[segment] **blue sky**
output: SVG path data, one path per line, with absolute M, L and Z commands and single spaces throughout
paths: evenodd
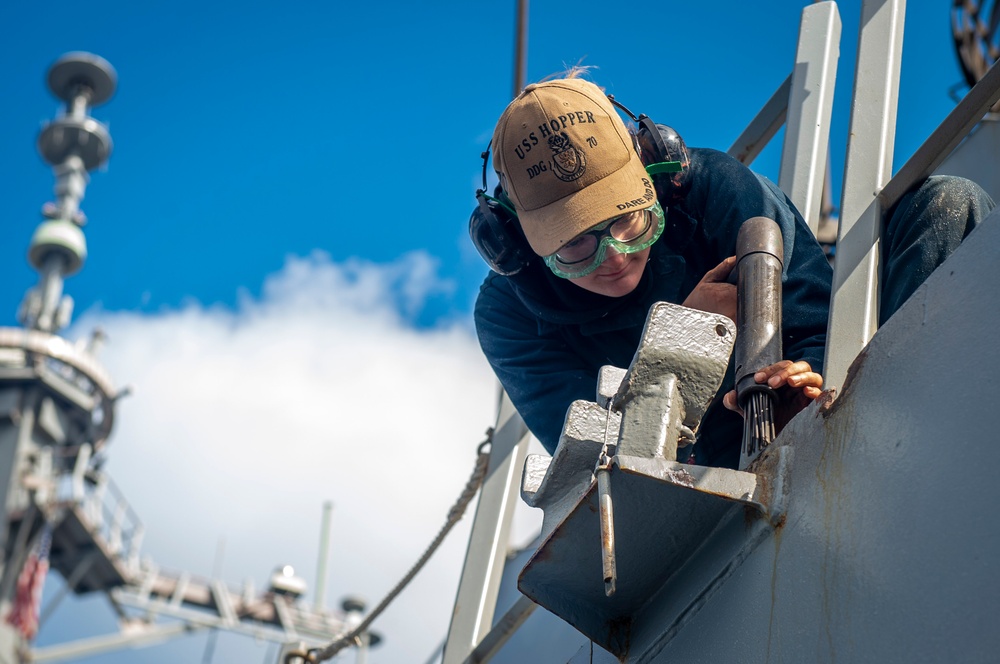
M 511 95 L 514 3 L 385 3 L 336 7 L 331 3 L 196 3 L 176 2 L 8 3 L 0 12 L 5 32 L 0 52 L 11 67 L 5 81 L 8 100 L 1 111 L 5 227 L 3 300 L 15 304 L 35 276 L 22 259 L 42 203 L 51 199 L 52 177 L 33 147 L 38 128 L 59 106 L 43 85 L 47 66 L 66 50 L 88 50 L 102 55 L 118 69 L 120 84 L 116 96 L 93 114 L 110 125 L 116 148 L 105 172 L 94 173 L 83 208 L 91 220 L 86 230 L 91 255 L 86 265 L 67 285 L 82 309 L 99 302 L 106 308 L 152 311 L 188 300 L 234 305 L 242 288 L 257 294 L 265 276 L 280 269 L 287 257 L 322 249 L 336 261 L 357 256 L 384 263 L 413 250 L 428 250 L 457 288 L 420 318 L 425 323 L 451 311 L 467 312 L 484 269 L 467 243 L 465 229 L 483 151 L 496 118 Z M 595 67 L 593 78 L 634 110 L 676 127 L 690 144 L 726 149 L 791 69 L 801 2 L 666 3 L 656 12 L 627 12 L 613 31 L 603 3 L 531 3 L 527 79 L 535 80 L 579 61 Z M 947 1 L 917 0 L 908 4 L 896 155 L 897 167 L 951 109 L 948 87 L 961 79 L 951 45 Z M 860 2 L 840 4 L 844 24 L 831 149 L 835 197 L 839 199 Z M 777 149 L 773 147 L 756 166 L 776 178 Z M 3 309 L 0 322 L 13 324 L 16 304 Z
M 471 334 L 471 305 L 486 269 L 468 242 L 466 227 L 493 123 L 511 96 L 515 3 L 174 2 L 6 3 L 0 10 L 0 59 L 7 64 L 0 118 L 1 229 L 0 325 L 15 325 L 17 304 L 38 278 L 24 258 L 43 203 L 52 199 L 53 177 L 35 150 L 37 131 L 60 107 L 43 84 L 48 66 L 64 52 L 86 49 L 111 61 L 120 76 L 116 96 L 92 114 L 109 125 L 116 147 L 106 168 L 93 174 L 83 205 L 90 256 L 82 271 L 65 282 L 76 302 L 77 335 L 97 323 L 111 330 L 105 360 L 120 383 L 135 383 L 137 396 L 123 402 L 109 466 L 151 531 L 146 548 L 164 565 L 210 573 L 218 537 L 226 537 L 232 583 L 257 572 L 259 585 L 275 560 L 250 560 L 258 547 L 313 568 L 320 500 L 335 500 L 335 518 L 356 529 L 335 555 L 344 574 L 331 580 L 331 598 L 361 589 L 373 603 L 405 570 L 435 532 L 471 468 L 473 448 L 493 416 L 492 386 Z M 793 66 L 801 2 L 669 2 L 612 10 L 606 2 L 535 2 L 529 8 L 528 81 L 580 64 L 594 66 L 592 78 L 633 110 L 675 127 L 690 145 L 727 149 Z M 948 0 L 910 0 L 906 24 L 895 158 L 897 169 L 954 106 L 948 89 L 962 80 L 951 43 Z M 430 576 L 449 590 L 433 598 L 418 588 L 406 615 L 386 616 L 386 645 L 373 653 L 373 663 L 423 661 L 443 635 L 467 529 Z M 839 200 L 861 2 L 840 2 L 843 29 L 831 140 L 833 194 Z M 323 488 L 301 493 L 266 475 L 275 439 L 286 442 L 291 430 L 303 458 L 341 469 L 347 457 L 357 466 Z M 72 603 L 41 637 L 47 643 L 115 629 L 111 617 Z M 204 640 L 144 650 L 143 661 L 188 661 L 201 655 Z M 371 436 L 371 447 L 337 447 L 326 440 L 362 412 L 371 414 L 355 436 Z M 776 180 L 781 134 L 754 167 Z M 389 494 L 402 486 L 425 522 L 408 515 Z M 236 661 L 239 645 L 221 638 L 215 661 Z M 448 461 L 433 467 L 433 492 L 419 465 L 430 453 Z M 296 537 L 291 525 L 309 534 L 298 551 L 275 543 Z M 427 449 L 393 448 L 388 441 L 416 436 Z M 417 637 L 410 630 L 414 611 L 433 616 Z M 273 499 L 255 504 L 243 484 Z M 202 391 L 191 386 L 215 381 L 222 387 Z M 125 654 L 92 661 L 133 661 Z M 269 383 L 284 389 L 260 396 Z M 213 486 L 220 472 L 231 484 Z M 413 498 L 434 493 L 430 505 Z

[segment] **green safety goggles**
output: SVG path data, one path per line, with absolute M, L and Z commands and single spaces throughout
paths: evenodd
M 593 272 L 603 263 L 609 247 L 623 254 L 638 252 L 650 247 L 661 235 L 665 226 L 665 217 L 663 209 L 657 201 L 653 206 L 608 220 L 579 235 L 564 245 L 554 254 L 544 257 L 544 261 L 553 273 L 562 278 L 571 279 L 583 277 Z

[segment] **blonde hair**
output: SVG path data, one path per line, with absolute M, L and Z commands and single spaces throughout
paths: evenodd
M 586 66 L 578 63 L 567 68 L 561 72 L 551 74 L 538 81 L 542 82 L 559 79 L 565 79 L 586 78 L 591 69 L 596 69 L 596 66 Z

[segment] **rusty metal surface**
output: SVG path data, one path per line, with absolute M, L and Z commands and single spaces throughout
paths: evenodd
M 664 585 L 674 566 L 680 565 L 734 506 L 740 504 L 763 516 L 767 510 L 756 500 L 755 476 L 722 469 L 706 469 L 676 463 L 678 440 L 689 440 L 724 376 L 735 337 L 735 324 L 728 318 L 662 302 L 651 307 L 638 349 L 627 372 L 611 367 L 602 371 L 598 399 L 618 385 L 612 401 L 621 414 L 592 402 L 577 401 L 570 405 L 559 445 L 550 462 L 536 456 L 527 461 L 522 478 L 522 497 L 528 504 L 543 509 L 542 543 L 519 577 L 519 587 L 526 596 L 567 621 L 605 649 L 619 656 L 628 653 L 632 616 Z M 656 514 L 646 514 L 645 505 L 664 505 Z
M 598 492 L 594 485 L 539 547 L 519 575 L 518 586 L 523 594 L 574 626 L 601 647 L 620 657 L 630 652 L 635 624 L 641 624 L 641 613 L 652 598 L 676 581 L 675 572 L 711 539 L 719 524 L 735 520 L 742 530 L 747 508 L 756 516 L 763 516 L 764 508 L 753 500 L 757 479 L 751 474 L 725 469 L 709 469 L 663 460 L 616 457 L 611 479 L 614 487 L 617 582 L 615 594 L 606 597 L 602 573 Z M 766 519 L 752 518 L 753 522 L 769 523 Z
M 786 448 L 792 452 L 786 490 L 787 512 L 778 529 L 751 552 L 716 594 L 672 636 L 657 627 L 630 662 L 835 662 L 994 661 L 1000 638 L 993 625 L 1000 578 L 993 553 L 1000 547 L 1000 524 L 994 514 L 1000 495 L 994 472 L 1000 464 L 1000 447 L 995 445 L 1000 417 L 979 388 L 1000 372 L 1000 356 L 990 339 L 1000 320 L 996 299 L 1000 278 L 995 268 L 995 247 L 1000 246 L 1000 212 L 987 220 L 873 338 L 844 391 L 834 402 L 818 401 L 792 421 L 758 463 Z
M 603 578 L 605 586 L 605 594 L 610 597 L 616 592 L 617 575 L 613 502 L 610 485 L 610 467 L 601 467 L 597 472 L 598 497 L 599 501 L 602 555 Z
M 626 473 L 641 475 L 667 483 L 732 500 L 738 500 L 762 510 L 766 507 L 762 502 L 765 498 L 759 491 L 757 476 L 752 473 L 736 471 L 730 469 L 706 467 L 666 460 L 618 455 L 614 458 L 616 467 Z
M 687 530 L 662 523 L 663 507 L 676 505 L 676 494 L 699 482 L 693 468 L 662 464 L 659 470 L 636 463 L 642 474 L 632 475 L 620 469 L 629 459 L 619 456 L 614 476 L 619 557 L 619 590 L 612 599 L 603 598 L 599 548 L 575 546 L 557 534 L 529 564 L 549 566 L 560 576 L 547 587 L 554 607 L 573 616 L 570 622 L 584 633 L 597 630 L 601 619 L 608 644 L 628 652 L 621 661 L 659 664 L 680 663 L 993 661 L 1000 648 L 1000 635 L 994 627 L 1000 576 L 993 553 L 1000 548 L 1000 523 L 994 514 L 1000 495 L 994 469 L 1000 466 L 1000 448 L 995 444 L 1000 418 L 981 388 L 1000 372 L 1000 357 L 990 338 L 1000 324 L 995 248 L 1000 245 L 1000 211 L 985 221 L 874 337 L 839 398 L 827 394 L 797 416 L 751 468 L 757 478 L 753 496 L 770 510 L 764 519 L 738 506 L 724 513 L 692 515 L 697 527 L 715 526 L 692 534 L 701 544 L 682 560 L 660 555 L 642 568 L 622 550 L 624 542 L 636 542 L 636 550 L 659 553 L 664 547 L 650 539 Z M 581 633 L 571 633 L 547 610 L 539 609 L 493 662 L 589 660 L 589 642 Z M 663 587 L 636 611 L 621 606 L 637 583 Z M 591 605 L 585 606 L 560 592 L 578 582 L 589 569 Z M 569 518 L 585 520 L 597 540 L 595 490 Z M 581 561 L 556 566 L 557 555 L 581 555 Z M 609 661 L 607 652 L 597 648 L 594 661 Z M 657 493 L 636 485 L 640 482 L 660 485 Z M 549 659 L 530 660 L 537 651 Z

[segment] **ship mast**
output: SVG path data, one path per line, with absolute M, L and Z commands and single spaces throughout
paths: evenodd
M 58 59 L 48 71 L 48 89 L 66 105 L 63 111 L 41 129 L 37 149 L 55 173 L 55 200 L 42 206 L 42 218 L 29 245 L 28 260 L 39 274 L 38 283 L 27 291 L 18 313 L 22 327 L 0 327 L 0 663 L 70 661 L 120 648 L 147 645 L 201 630 L 225 630 L 296 647 L 313 647 L 345 632 L 365 608 L 356 601 L 342 612 L 327 609 L 321 589 L 312 607 L 300 601 L 308 588 L 289 565 L 279 567 L 262 593 L 249 584 L 235 590 L 218 579 L 199 579 L 186 572 L 164 573 L 149 557 L 139 560 L 144 527 L 97 460 L 112 432 L 117 399 L 125 393 L 116 389 L 95 356 L 103 336 L 98 332 L 85 344 L 72 343 L 57 334 L 70 323 L 74 300 L 63 292 L 65 278 L 81 270 L 87 255 L 82 204 L 90 172 L 106 163 L 113 147 L 108 128 L 90 116 L 90 109 L 111 99 L 117 84 L 116 71 L 106 60 L 90 53 L 75 52 Z M 32 650 L 36 630 L 69 591 L 78 594 L 104 592 L 119 620 L 120 632 Z M 35 569 L 29 561 L 44 557 L 66 583 L 41 612 L 36 591 L 30 592 L 23 578 Z M 381 637 L 367 632 L 365 654 Z M 326 548 L 321 548 L 321 567 L 325 566 Z M 324 541 L 330 536 L 326 514 Z M 155 620 L 161 616 L 172 618 L 172 622 Z
M 42 206 L 43 220 L 33 234 L 27 260 L 39 272 L 38 284 L 26 292 L 18 317 L 24 328 L 0 328 L 0 527 L 0 616 L 7 617 L 14 602 L 16 580 L 34 544 L 45 533 L 50 538 L 52 523 L 64 517 L 57 489 L 66 478 L 72 494 L 83 496 L 85 479 L 102 492 L 108 487 L 87 474 L 94 454 L 103 448 L 112 430 L 116 389 L 94 356 L 101 337 L 98 333 L 86 347 L 70 343 L 55 334 L 70 322 L 73 300 L 62 292 L 64 279 L 80 270 L 87 255 L 83 228 L 86 218 L 80 208 L 91 171 L 105 164 L 113 147 L 108 129 L 88 114 L 91 108 L 107 101 L 116 89 L 116 73 L 104 59 L 88 53 L 71 53 L 58 60 L 47 73 L 50 91 L 66 104 L 64 112 L 41 130 L 37 149 L 55 173 L 55 201 Z M 137 519 L 129 521 L 130 511 L 123 501 L 116 525 L 107 531 L 109 550 L 128 558 L 137 548 L 143 533 Z M 5 621 L 0 624 L 0 660 L 15 662 L 14 654 L 25 647 L 21 633 Z M 79 542 L 61 539 L 51 541 L 50 552 L 63 555 L 65 564 L 82 555 Z M 90 575 L 115 574 L 92 561 L 88 565 Z

